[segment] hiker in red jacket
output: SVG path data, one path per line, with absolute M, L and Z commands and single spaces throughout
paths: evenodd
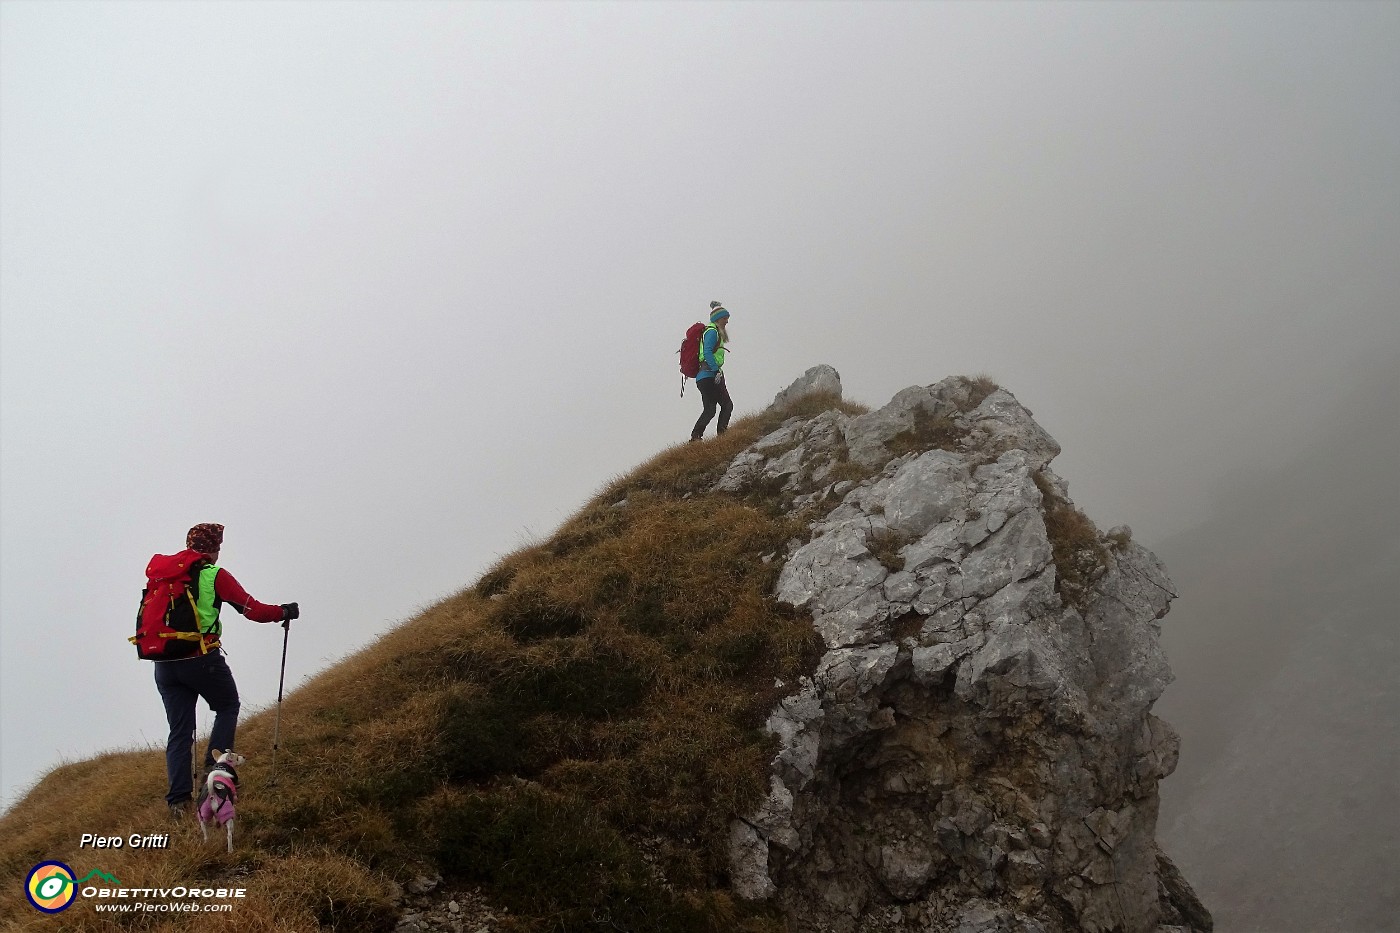
M 165 799 L 174 818 L 183 818 L 191 802 L 193 786 L 191 751 L 194 739 L 196 704 L 202 696 L 216 716 L 205 758 L 205 772 L 215 764 L 209 749 L 233 750 L 240 703 L 235 681 L 221 651 L 220 607 L 226 603 L 254 622 L 281 622 L 285 626 L 300 615 L 296 602 L 273 606 L 253 599 L 227 570 L 217 566 L 225 526 L 204 522 L 189 529 L 185 550 L 175 555 L 154 555 L 147 567 L 148 582 L 135 636 L 129 640 L 137 646 L 138 656 L 155 662 L 154 678 L 164 705 L 169 726 L 166 760 L 169 789 Z

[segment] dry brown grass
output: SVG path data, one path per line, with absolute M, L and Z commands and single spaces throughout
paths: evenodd
M 991 375 L 984 373 L 980 373 L 970 377 L 964 377 L 968 383 L 971 393 L 968 405 L 969 410 L 975 408 L 990 395 L 1001 387 Z
M 329 929 L 386 929 L 394 914 L 387 877 L 351 855 L 337 854 L 331 846 L 321 845 L 274 853 L 260 850 L 240 834 L 239 847 L 232 856 L 225 852 L 221 833 L 204 844 L 196 824 L 171 825 L 162 800 L 133 806 L 134 801 L 151 800 L 150 789 L 163 781 L 163 752 L 141 753 L 148 761 L 106 761 L 105 789 L 96 795 L 110 809 L 106 814 L 82 816 L 89 808 L 44 807 L 45 825 L 23 819 L 37 802 L 29 798 L 0 824 L 5 840 L 0 862 L 7 877 L 21 880 L 35 862 L 56 858 L 70 865 L 81 877 L 96 867 L 131 887 L 172 888 L 177 886 L 243 888 L 247 893 L 229 913 L 183 914 L 99 913 L 91 900 L 81 899 L 61 915 L 45 916 L 29 907 L 17 882 L 0 890 L 0 917 L 6 918 L 6 930 L 113 930 L 277 931 Z M 80 833 L 97 829 L 124 837 L 132 832 L 172 832 L 169 849 L 76 849 Z M 240 806 L 240 829 L 258 820 L 268 806 Z M 48 781 L 72 776 L 59 771 L 50 775 Z M 162 901 L 157 896 L 137 900 Z
M 911 428 L 897 434 L 886 443 L 886 448 L 892 456 L 901 456 L 908 453 L 936 448 L 956 452 L 967 433 L 949 414 L 934 415 L 922 408 L 915 408 L 913 412 L 913 424 Z
M 1104 536 L 1108 547 L 1115 552 L 1121 552 L 1126 551 L 1132 540 L 1131 531 L 1126 529 L 1116 529 Z
M 936 448 L 951 451 L 959 451 L 968 431 L 956 421 L 956 413 L 950 411 L 935 415 L 921 406 L 912 411 L 913 422 L 910 428 L 892 437 L 884 446 L 893 457 Z M 970 412 L 983 402 L 987 397 L 1001 388 L 990 375 L 979 374 L 971 377 L 965 376 L 956 377 L 967 396 L 964 400 L 959 392 L 954 394 L 960 414 Z
M 1093 585 L 1107 570 L 1109 554 L 1096 526 L 1084 513 L 1056 494 L 1053 488 L 1041 473 L 1036 472 L 1033 479 L 1043 495 L 1046 527 L 1056 568 L 1056 589 L 1067 602 L 1079 609 L 1085 609 Z
M 730 816 L 753 806 L 766 790 L 771 745 L 759 726 L 782 692 L 773 683 L 811 673 L 821 650 L 809 620 L 778 607 L 769 595 L 779 566 L 761 562 L 800 529 L 762 501 L 742 501 L 705 491 L 739 450 L 789 417 L 825 410 L 834 400 L 808 398 L 796 409 L 739 419 L 722 439 L 671 448 L 608 486 L 550 538 L 503 557 L 472 587 L 439 603 L 288 695 L 282 706 L 276 786 L 270 786 L 273 710 L 250 716 L 240 725 L 239 748 L 247 753 L 235 854 L 200 840 L 197 824 L 176 826 L 169 850 L 78 850 L 81 832 L 126 835 L 166 831 L 163 749 L 122 752 L 57 768 L 0 820 L 0 867 L 14 879 L 45 858 L 63 860 L 80 872 L 100 867 L 132 886 L 153 887 L 198 880 L 247 888 L 232 914 L 127 914 L 116 928 L 273 931 L 390 929 L 395 918 L 390 885 L 439 864 L 452 884 L 478 884 L 509 911 L 516 931 L 595 929 L 602 917 L 618 929 L 774 933 L 783 927 L 769 912 L 733 902 L 727 893 L 726 837 Z M 25 929 L 56 929 L 55 920 L 31 910 L 17 884 L 0 889 L 0 913 Z M 112 930 L 113 918 L 82 900 L 60 916 L 65 930 Z
M 846 460 L 835 465 L 824 478 L 826 482 L 837 483 L 847 481 L 858 484 L 873 476 L 877 471 L 854 461 Z
M 916 536 L 900 532 L 887 527 L 883 527 L 867 535 L 867 546 L 873 556 L 890 571 L 897 572 L 904 570 L 904 559 L 900 552 L 903 548 L 914 540 Z

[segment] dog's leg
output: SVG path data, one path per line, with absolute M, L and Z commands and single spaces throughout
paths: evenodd
M 208 842 L 208 831 L 207 824 L 205 820 L 202 807 L 200 807 L 196 812 L 204 842 Z
M 227 843 L 227 851 L 230 855 L 233 851 L 233 831 L 234 821 L 231 817 L 226 823 Z

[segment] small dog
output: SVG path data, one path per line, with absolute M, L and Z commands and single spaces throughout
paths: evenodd
M 233 853 L 233 828 L 239 783 L 236 768 L 240 767 L 247 761 L 245 757 L 230 750 L 221 752 L 217 749 L 211 749 L 211 753 L 215 758 L 215 764 L 207 776 L 200 795 L 197 813 L 204 839 L 208 840 L 207 824 L 211 822 L 217 827 L 221 825 L 226 828 L 228 853 Z

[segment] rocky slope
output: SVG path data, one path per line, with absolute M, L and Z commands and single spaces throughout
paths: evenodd
M 1159 783 L 1176 765 L 1179 739 L 1150 709 L 1172 677 L 1159 643 L 1159 623 L 1175 593 L 1162 564 L 1121 526 L 1102 536 L 1072 505 L 1064 482 L 1048 467 L 1060 448 L 1011 394 L 987 383 L 956 377 L 931 386 L 907 388 L 881 409 L 853 417 L 833 410 L 809 419 L 793 418 L 740 453 L 717 484 L 718 491 L 780 491 L 791 512 L 809 517 L 810 538 L 789 542 L 776 592 L 779 601 L 810 613 L 826 649 L 814 676 L 793 684 L 766 724 L 778 743 L 767 801 L 731 825 L 733 887 L 742 897 L 778 903 L 793 929 L 817 931 L 1042 931 L 1207 931 L 1211 918 L 1155 842 Z M 781 402 L 808 392 L 841 390 L 835 370 L 816 367 L 778 397 Z
M 245 765 L 236 852 L 206 842 L 193 825 L 172 831 L 170 848 L 110 850 L 95 864 L 78 840 L 85 831 L 122 836 L 168 829 L 161 749 L 118 751 L 55 769 L 0 824 L 0 916 L 52 923 L 25 902 L 21 880 L 38 861 L 57 859 L 154 890 L 235 876 L 248 892 L 234 919 L 239 930 L 393 930 L 409 933 L 538 933 L 602 929 L 649 933 L 979 933 L 1002 931 L 1207 931 L 1212 921 L 1154 841 L 1159 781 L 1176 766 L 1178 738 L 1149 711 L 1170 677 L 1157 637 L 1174 585 L 1124 527 L 1102 534 L 1077 511 L 1049 464 L 1059 448 L 1014 398 L 987 380 L 955 379 L 905 390 L 878 412 L 841 401 L 835 370 L 817 367 L 764 412 L 737 420 L 723 438 L 669 449 L 609 484 L 550 537 L 504 556 L 473 584 L 410 619 L 239 725 Z M 109 916 L 84 896 L 61 919 L 65 931 L 107 931 Z M 189 913 L 180 929 L 228 930 L 228 914 Z M 274 782 L 268 751 L 280 730 L 284 781 Z

